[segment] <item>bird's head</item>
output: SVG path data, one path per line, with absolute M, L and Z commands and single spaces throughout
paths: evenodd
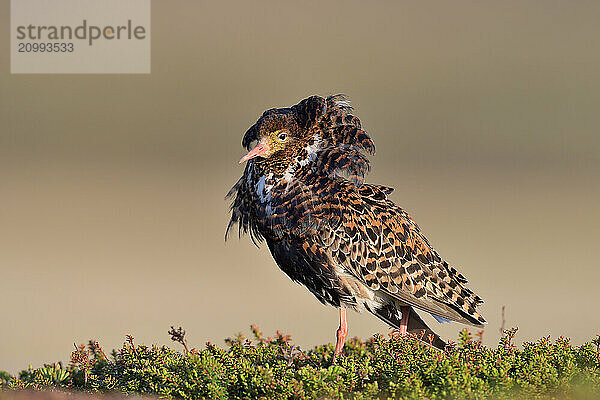
M 240 159 L 239 163 L 243 163 L 250 160 L 255 160 L 253 162 L 267 166 L 271 166 L 275 167 L 279 164 L 287 164 L 293 159 L 297 149 L 300 137 L 292 133 L 291 127 L 284 124 L 278 128 L 267 128 L 254 139 L 246 147 L 249 151 L 245 156 Z
M 356 170 L 361 175 L 368 169 L 368 161 L 361 153 L 374 153 L 374 143 L 361 127 L 360 120 L 351 114 L 352 109 L 344 96 L 338 95 L 325 98 L 320 96 L 312 96 L 291 107 L 270 109 L 264 112 L 257 122 L 248 129 L 243 138 L 242 144 L 249 152 L 240 159 L 240 163 L 248 162 L 262 171 L 282 174 L 293 164 L 305 165 L 317 160 L 317 154 L 321 155 L 322 167 L 333 173 L 340 169 Z
M 306 149 L 314 140 L 314 135 L 311 130 L 315 125 L 319 117 L 323 115 L 326 107 L 325 98 L 313 96 L 292 107 L 267 110 L 245 134 L 243 139 L 242 144 L 249 152 L 241 159 L 240 163 L 250 161 L 264 170 L 270 172 L 282 172 L 291 164 L 308 156 Z

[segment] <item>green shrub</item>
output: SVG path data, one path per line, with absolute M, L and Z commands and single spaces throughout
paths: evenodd
M 5 387 L 13 388 L 84 390 L 90 392 L 119 392 L 127 394 L 151 394 L 163 397 L 191 399 L 203 398 L 218 399 L 272 398 L 281 399 L 348 398 L 464 399 L 469 398 L 600 398 L 600 337 L 581 346 L 573 346 L 568 339 L 562 337 L 553 342 L 545 337 L 534 343 L 525 343 L 520 350 L 512 342 L 517 329 L 507 330 L 496 348 L 487 348 L 471 338 L 469 331 L 462 331 L 457 344 L 450 344 L 444 352 L 432 349 L 414 337 L 376 336 L 366 341 L 355 338 L 347 342 L 342 356 L 332 365 L 333 346 L 329 343 L 304 352 L 291 343 L 289 335 L 279 334 L 265 339 L 259 330 L 253 325 L 254 340 L 247 339 L 241 335 L 226 340 L 226 349 L 207 343 L 204 350 L 188 350 L 184 330 L 171 330 L 172 339 L 184 345 L 183 354 L 165 346 L 135 345 L 132 336 L 109 359 L 95 341 L 75 348 L 69 366 L 54 364 L 21 372 L 18 378 L 3 377 Z
M 11 375 L 7 372 L 2 370 L 0 370 L 0 387 L 3 387 L 7 385 L 11 379 Z

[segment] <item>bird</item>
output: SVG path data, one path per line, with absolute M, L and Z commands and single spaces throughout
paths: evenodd
M 248 151 L 238 162 L 245 163 L 243 174 L 226 196 L 231 202 L 231 216 L 226 232 L 226 240 L 233 227 L 237 225 L 239 237 L 246 233 L 257 246 L 265 242 L 277 266 L 294 281 L 305 286 L 321 303 L 339 308 L 339 320 L 333 357 L 334 361 L 342 352 L 348 333 L 346 309 L 369 312 L 396 330 L 400 335 L 415 334 L 434 348 L 443 349 L 446 344 L 423 320 L 418 313 L 428 313 L 441 323 L 453 321 L 478 327 L 487 323 L 477 309 L 484 301 L 467 286 L 467 279 L 439 255 L 408 213 L 389 198 L 394 188 L 366 182 L 365 177 L 370 169 L 370 157 L 375 154 L 374 142 L 364 129 L 347 96 L 340 94 L 325 97 L 313 95 L 290 107 L 267 109 L 244 134 L 241 145 Z

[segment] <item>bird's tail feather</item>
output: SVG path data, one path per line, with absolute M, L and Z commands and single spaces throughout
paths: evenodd
M 444 349 L 446 346 L 446 342 L 441 339 L 423 320 L 411 306 L 408 321 L 407 333 L 414 334 L 421 339 L 421 341 L 438 349 Z M 374 315 L 394 328 L 398 329 L 400 326 L 402 315 L 399 306 L 392 300 L 381 307 L 371 311 Z

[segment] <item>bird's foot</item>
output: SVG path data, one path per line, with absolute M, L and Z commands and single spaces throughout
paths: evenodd
M 405 336 L 407 334 L 408 330 L 408 322 L 410 311 L 410 306 L 404 306 L 400 308 L 401 314 L 402 314 L 400 324 L 398 331 L 401 336 Z
M 345 342 L 348 332 L 347 328 L 343 327 L 338 328 L 336 335 L 337 339 L 333 357 L 333 362 L 335 362 L 337 356 L 341 355 Z
M 337 356 L 341 354 L 347 337 L 348 331 L 347 323 L 346 318 L 346 310 L 343 306 L 339 308 L 340 323 L 339 327 L 336 333 L 336 344 L 335 348 L 332 362 L 335 362 Z

